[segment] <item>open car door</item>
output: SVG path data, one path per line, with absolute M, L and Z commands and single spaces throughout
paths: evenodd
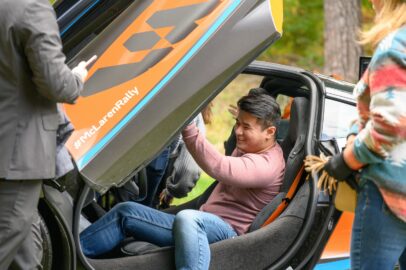
M 90 4 L 99 1 L 77 1 L 59 18 L 64 41 L 70 51 L 65 52 L 71 57 L 70 66 L 98 54 L 98 59 L 90 69 L 84 90 L 74 106 L 66 105 L 65 109 L 76 129 L 67 144 L 81 174 L 87 183 L 98 192 L 103 193 L 113 186 L 120 186 L 150 161 L 200 109 L 205 100 L 212 98 L 238 73 L 264 50 L 281 36 L 282 16 L 282 0 L 267 1 L 219 0 L 196 1 L 191 4 L 186 1 L 143 0 L 145 1 L 117 1 L 115 7 L 119 15 L 109 17 L 104 13 L 97 15 L 111 21 L 107 26 L 100 22 L 94 32 L 86 23 L 93 23 L 86 16 L 93 17 L 99 10 Z M 66 13 L 81 4 L 85 7 L 77 11 L 70 15 Z M 62 19 L 69 16 L 72 23 L 67 25 Z M 107 6 L 115 1 L 102 1 Z M 86 9 L 90 10 L 88 15 L 82 14 Z M 69 33 L 75 26 L 79 29 Z M 77 26 L 73 25 L 77 17 Z M 71 54 L 80 49 L 79 53 Z

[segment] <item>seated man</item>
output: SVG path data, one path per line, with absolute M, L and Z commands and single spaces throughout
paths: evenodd
M 153 208 L 165 208 L 169 207 L 170 200 L 174 197 L 178 198 L 186 196 L 189 191 L 193 188 L 200 176 L 200 168 L 187 151 L 180 132 L 167 147 L 154 159 L 146 166 L 146 177 L 147 181 L 146 186 L 140 186 L 140 182 L 139 175 L 136 175 L 124 185 L 120 187 L 114 187 L 109 192 L 113 193 L 114 201 L 106 200 L 110 205 L 100 202 L 104 209 L 109 209 L 111 204 L 115 204 L 127 201 L 134 201 Z M 201 113 L 194 120 L 201 133 L 205 135 L 205 126 L 204 117 Z M 165 197 L 165 205 L 158 205 L 163 202 L 163 197 Z M 166 195 L 161 197 L 160 195 L 161 192 Z
M 237 141 L 236 147 L 231 156 L 222 155 L 202 136 L 194 123 L 187 126 L 182 133 L 186 146 L 195 160 L 204 171 L 219 182 L 205 204 L 198 210 L 184 210 L 175 215 L 166 213 L 132 202 L 119 203 L 112 210 L 81 233 L 80 237 L 83 251 L 86 256 L 93 257 L 103 254 L 117 247 L 124 238 L 131 236 L 137 240 L 150 242 L 160 246 L 170 246 L 175 245 L 175 260 L 177 269 L 208 269 L 210 262 L 210 253 L 209 244 L 246 233 L 250 225 L 257 214 L 266 204 L 274 198 L 279 191 L 285 170 L 285 163 L 282 150 L 275 140 L 276 127 L 280 118 L 280 110 L 278 105 L 272 97 L 266 94 L 249 94 L 238 101 L 238 114 L 235 126 Z

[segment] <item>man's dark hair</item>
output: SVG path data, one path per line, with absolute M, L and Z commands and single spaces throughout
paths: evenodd
M 278 127 L 280 122 L 281 114 L 280 108 L 278 104 L 274 98 L 268 94 L 266 90 L 262 88 L 255 88 L 250 90 L 248 95 L 241 97 L 237 103 L 239 109 L 243 111 L 247 112 L 255 116 L 259 120 L 262 127 L 264 129 L 273 125 L 274 126 Z

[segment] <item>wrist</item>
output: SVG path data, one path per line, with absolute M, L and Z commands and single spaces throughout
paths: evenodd
M 356 159 L 353 150 L 353 144 L 351 144 L 347 146 L 342 153 L 344 162 L 345 162 L 348 167 L 353 170 L 358 170 L 362 168 L 364 164 L 363 164 Z
M 346 179 L 352 174 L 353 170 L 349 167 L 345 161 L 343 155 L 343 151 L 342 153 L 332 156 L 324 166 L 324 169 L 328 174 L 329 175 L 337 180 L 341 181 Z
M 197 128 L 195 122 L 192 122 L 186 126 L 182 131 L 182 137 L 185 138 L 190 137 L 188 136 L 193 136 L 195 132 L 195 131 Z

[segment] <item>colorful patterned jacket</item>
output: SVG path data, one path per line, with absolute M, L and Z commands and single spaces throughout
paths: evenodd
M 354 90 L 358 103 L 360 131 L 354 143 L 354 155 L 357 160 L 368 165 L 362 169 L 362 181 L 371 180 L 379 187 L 385 201 L 394 214 L 406 222 L 406 26 L 405 26 L 390 34 L 380 42 L 372 58 L 368 68 Z

